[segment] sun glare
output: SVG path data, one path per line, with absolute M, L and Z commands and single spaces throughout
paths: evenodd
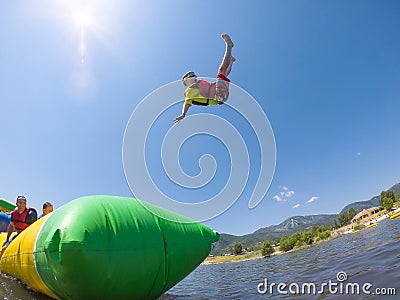
M 89 27 L 91 27 L 92 23 L 92 19 L 90 15 L 87 11 L 88 10 L 79 10 L 78 12 L 77 10 L 75 17 L 77 24 L 80 28 L 80 47 L 79 45 L 80 50 L 81 62 L 82 64 L 86 62 L 86 53 L 87 55 L 86 46 L 86 32 Z
M 79 26 L 85 26 L 90 25 L 91 21 L 91 17 L 90 16 L 87 12 L 88 11 L 80 10 L 82 11 L 78 11 L 76 15 L 76 20 Z
M 114 32 L 111 28 L 113 24 L 109 22 L 113 20 L 111 16 L 115 15 L 114 6 L 102 1 L 90 1 L 84 5 L 81 3 L 77 3 L 73 5 L 74 0 L 69 0 L 66 2 L 66 15 L 74 30 L 74 34 L 79 35 L 78 46 L 78 50 L 80 58 L 80 63 L 85 64 L 90 61 L 89 56 L 94 47 L 100 42 L 103 46 L 114 47 L 110 41 L 110 38 Z

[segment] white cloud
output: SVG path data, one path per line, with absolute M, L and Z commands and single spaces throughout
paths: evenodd
M 289 198 L 293 196 L 295 193 L 295 191 L 289 191 L 285 193 L 285 196 Z
M 307 203 L 311 203 L 319 199 L 319 197 L 314 196 L 310 198 L 307 202 Z
M 295 194 L 295 191 L 291 190 L 289 190 L 289 188 L 285 186 L 280 186 L 280 190 L 281 190 L 277 195 L 273 196 L 273 200 L 274 199 L 279 202 L 282 201 L 289 201 L 291 197 Z
M 299 204 L 297 204 L 293 206 L 293 208 L 297 208 L 301 205 Z

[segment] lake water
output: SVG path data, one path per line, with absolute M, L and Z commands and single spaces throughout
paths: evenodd
M 400 218 L 398 219 L 381 221 L 378 226 L 326 242 L 307 249 L 265 259 L 225 264 L 200 266 L 187 277 L 161 297 L 162 300 L 183 299 L 278 299 L 283 298 L 308 299 L 400 299 Z M 16 280 L 0 274 L 0 299 L 48 300 L 48 297 L 32 292 Z M 375 293 L 392 294 L 394 290 L 396 295 L 378 295 Z
M 236 263 L 200 266 L 185 279 L 160 298 L 164 300 L 171 299 L 276 299 L 284 298 L 315 299 L 400 299 L 400 218 L 393 220 L 383 220 L 378 226 L 345 236 L 299 251 L 264 259 Z M 373 295 L 374 292 L 383 293 L 393 293 L 390 288 L 395 288 L 397 296 L 379 295 Z M 272 289 L 265 290 L 265 282 L 266 278 L 269 286 L 273 283 Z M 306 292 L 312 291 L 312 285 L 306 284 L 315 284 L 315 295 Z M 357 284 L 360 289 L 360 295 L 353 295 L 352 291 L 357 292 Z M 300 294 L 294 295 L 291 291 L 296 292 L 298 286 Z M 347 280 L 339 281 L 337 275 L 340 279 L 344 278 L 346 272 Z M 282 285 L 280 291 L 276 286 L 281 283 L 287 286 Z M 300 293 L 304 286 L 304 294 Z M 259 294 L 258 287 L 261 283 L 260 290 Z M 363 293 L 363 287 L 367 293 Z

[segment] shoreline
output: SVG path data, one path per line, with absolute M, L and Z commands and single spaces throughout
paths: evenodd
M 211 257 L 209 256 L 200 264 L 203 265 L 224 264 L 225 263 L 234 263 L 246 261 L 272 257 L 275 256 L 287 254 L 294 252 L 299 251 L 313 247 L 322 243 L 328 242 L 342 236 L 332 236 L 324 240 L 321 240 L 311 245 L 305 245 L 298 247 L 292 249 L 286 252 L 284 252 L 277 250 L 269 257 L 265 257 L 261 255 L 261 250 L 256 250 L 252 252 L 249 252 L 245 254 L 236 255 L 222 256 L 215 256 Z M 278 248 L 280 247 L 275 247 Z

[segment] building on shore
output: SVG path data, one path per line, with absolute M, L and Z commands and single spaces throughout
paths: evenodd
M 382 210 L 382 208 L 380 207 L 371 207 L 373 208 L 365 209 L 363 210 L 354 216 L 351 221 L 352 224 L 356 223 L 363 220 L 363 219 L 367 218 L 376 213 Z

